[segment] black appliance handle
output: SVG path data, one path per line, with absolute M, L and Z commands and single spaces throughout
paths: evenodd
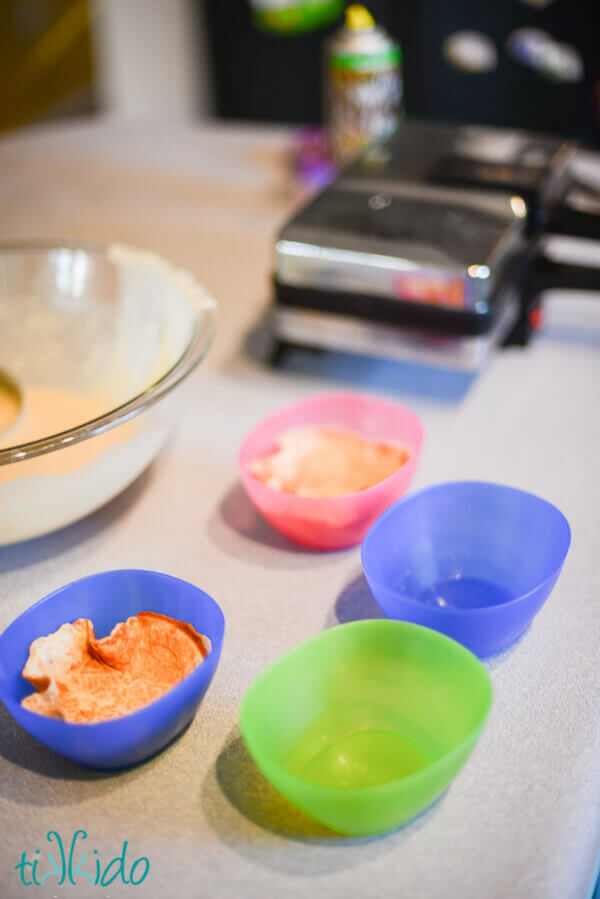
M 600 152 L 580 149 L 569 163 L 565 176 L 565 182 L 560 196 L 549 210 L 545 228 L 546 233 L 562 234 L 591 239 L 600 239 Z
M 588 238 L 573 238 L 571 234 L 565 235 L 561 234 L 554 237 L 544 237 L 540 242 L 537 255 L 532 266 L 532 274 L 536 292 L 552 289 L 562 289 L 600 292 L 600 240 L 592 240 Z M 558 238 L 564 238 L 566 246 L 563 251 L 557 253 L 553 242 Z
M 574 183 L 566 192 L 561 201 L 554 205 L 550 213 L 545 229 L 546 233 L 559 234 L 566 234 L 577 237 L 600 240 L 600 191 L 595 191 L 584 185 Z

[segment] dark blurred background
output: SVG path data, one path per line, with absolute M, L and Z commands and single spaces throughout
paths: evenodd
M 196 119 L 206 117 L 288 123 L 317 123 L 321 118 L 322 42 L 340 23 L 305 34 L 284 35 L 261 30 L 253 20 L 248 0 L 0 0 L 0 129 L 5 130 L 45 119 L 103 113 L 132 118 Z M 407 116 L 520 127 L 570 135 L 597 145 L 600 134 L 600 58 L 591 2 L 562 0 L 373 0 L 367 4 L 377 22 L 400 40 L 404 53 L 405 101 Z M 517 61 L 506 49 L 507 38 L 518 28 L 539 29 L 577 54 L 581 71 L 573 80 L 561 80 Z M 476 31 L 495 47 L 498 62 L 488 71 L 468 72 L 451 63 L 444 53 L 444 43 L 455 31 Z
M 600 131 L 600 51 L 596 29 L 593 25 L 591 3 L 556 0 L 543 9 L 512 0 L 372 0 L 367 5 L 377 22 L 400 40 L 404 51 L 405 105 L 409 116 L 539 129 L 596 140 Z M 321 48 L 324 35 L 338 27 L 302 36 L 282 37 L 258 31 L 250 21 L 246 0 L 205 0 L 210 52 L 214 74 L 216 113 L 226 118 L 245 118 L 299 123 L 319 121 L 321 104 Z M 503 48 L 512 31 L 529 26 L 541 29 L 578 50 L 583 60 L 583 79 L 574 83 L 555 82 L 511 59 Z M 498 65 L 493 71 L 473 74 L 453 67 L 442 54 L 444 40 L 455 31 L 474 30 L 490 38 L 498 50 Z

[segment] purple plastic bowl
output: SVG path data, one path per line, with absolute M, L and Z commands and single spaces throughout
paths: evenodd
M 452 482 L 426 488 L 394 503 L 371 527 L 362 544 L 362 562 L 366 578 L 377 602 L 387 617 L 415 622 L 438 630 L 457 640 L 481 657 L 500 652 L 520 636 L 543 605 L 558 578 L 570 545 L 570 529 L 566 517 L 552 504 L 532 494 L 513 488 L 485 482 Z
M 161 750 L 184 730 L 191 720 L 217 669 L 224 636 L 224 617 L 219 605 L 207 594 L 189 583 L 174 577 L 145 570 L 118 570 L 96 574 L 71 583 L 50 594 L 20 615 L 0 636 L 0 699 L 17 722 L 36 739 L 54 751 L 86 767 L 98 769 L 120 769 L 142 762 Z M 97 637 L 108 635 L 115 624 L 142 611 L 154 611 L 188 622 L 199 632 L 211 639 L 212 649 L 199 666 L 163 696 L 135 712 L 113 719 L 96 723 L 75 724 L 37 714 L 23 708 L 19 702 L 34 689 L 21 675 L 32 640 L 54 631 L 63 624 L 83 617 L 92 620 Z

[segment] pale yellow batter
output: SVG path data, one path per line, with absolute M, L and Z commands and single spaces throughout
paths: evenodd
M 11 397 L 9 391 L 0 389 L 0 449 L 21 444 L 53 435 L 90 421 L 110 410 L 110 403 L 98 396 L 83 395 L 74 392 L 42 387 L 31 386 L 23 389 L 22 408 L 18 404 L 16 422 L 14 411 L 15 396 Z M 122 440 L 128 430 L 128 423 L 114 430 L 108 431 L 98 436 L 32 459 L 0 467 L 0 483 L 19 477 L 51 474 L 58 475 L 81 468 L 92 458 L 111 444 Z M 7 422 L 7 428 L 1 428 L 2 420 Z

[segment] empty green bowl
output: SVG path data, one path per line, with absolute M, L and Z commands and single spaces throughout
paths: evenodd
M 269 666 L 252 684 L 241 705 L 240 720 L 242 735 L 259 769 L 284 797 L 318 821 L 339 832 L 351 835 L 376 834 L 400 827 L 430 805 L 444 792 L 475 746 L 493 700 L 491 683 L 485 668 L 471 652 L 441 633 L 414 624 L 395 620 L 366 620 L 334 627 L 299 645 Z

